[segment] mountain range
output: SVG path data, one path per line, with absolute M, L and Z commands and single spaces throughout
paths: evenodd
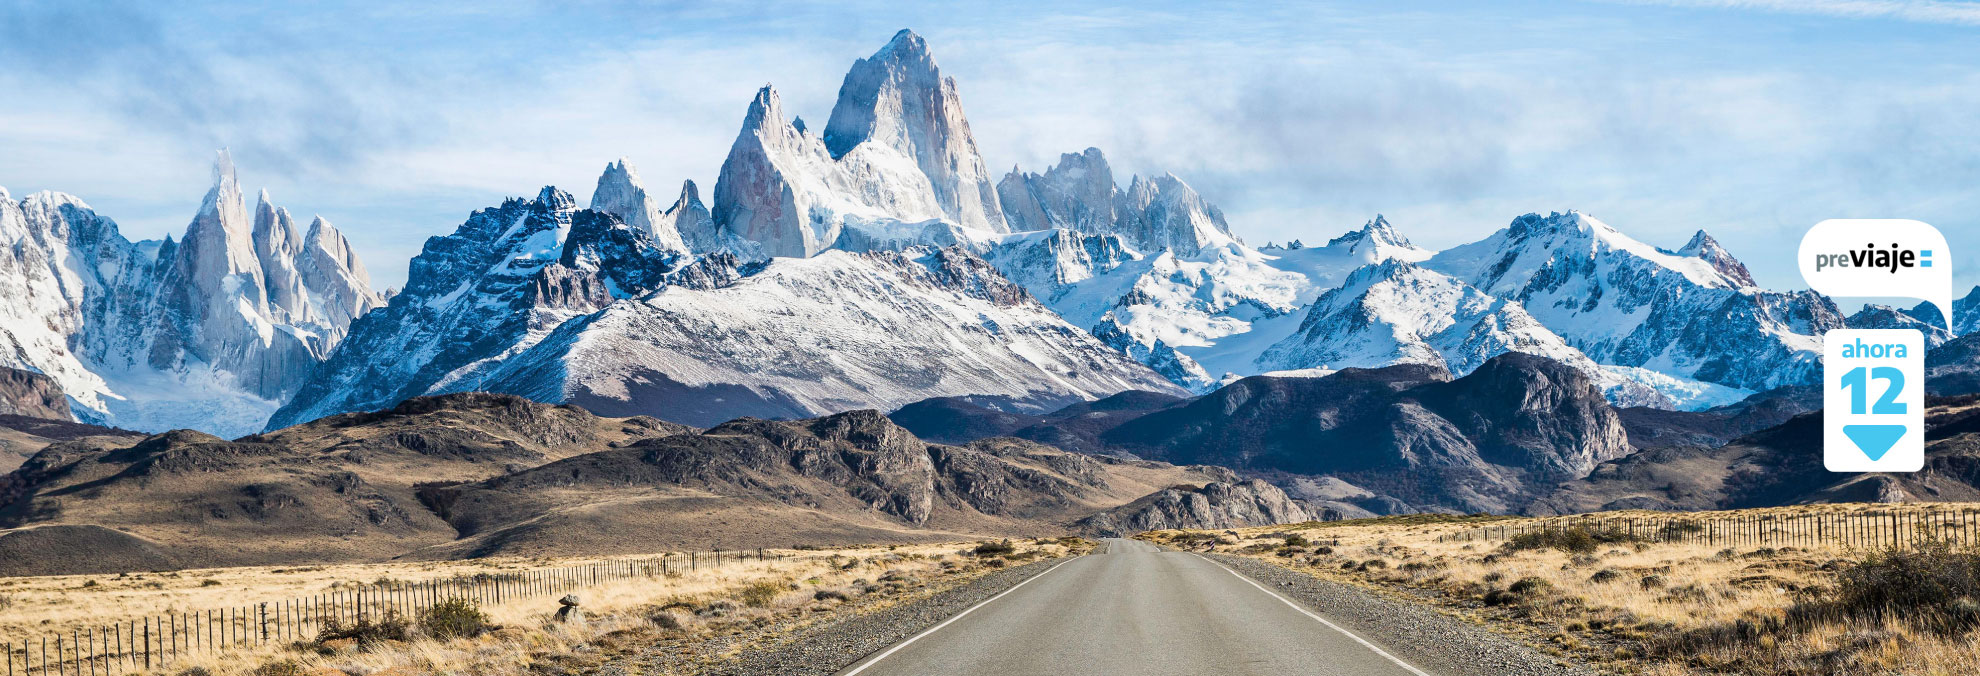
M 374 291 L 346 239 L 321 216 L 302 229 L 263 192 L 250 212 L 224 151 L 210 189 L 181 240 L 130 242 L 78 198 L 44 191 L 17 201 L 0 190 L 0 284 L 21 301 L 0 310 L 0 363 L 53 377 L 77 420 L 145 431 L 190 427 L 229 437 L 438 393 L 494 391 L 707 427 L 738 417 L 800 418 L 950 396 L 1030 415 L 1126 391 L 1202 395 L 1251 375 L 1321 376 L 1343 369 L 1422 363 L 1460 377 L 1506 351 L 1544 356 L 1583 373 L 1616 405 L 1692 410 L 1728 404 L 1760 391 L 1815 382 L 1821 332 L 1842 326 L 1919 327 L 1939 346 L 1980 325 L 1980 289 L 1958 302 L 1949 324 L 1927 308 L 1868 307 L 1849 317 L 1816 292 L 1761 290 L 1743 264 L 1702 230 L 1676 250 L 1649 246 L 1582 212 L 1523 215 L 1480 241 L 1437 252 L 1416 245 L 1382 215 L 1323 244 L 1247 245 L 1221 211 L 1174 174 L 1118 178 L 1099 148 L 1064 154 L 1049 168 L 992 176 L 978 151 L 955 79 L 944 76 L 923 38 L 906 30 L 849 70 L 823 130 L 811 129 L 766 85 L 750 100 L 709 202 L 687 181 L 670 201 L 623 159 L 606 165 L 586 205 L 554 186 L 474 213 L 451 234 L 433 237 L 410 263 L 405 288 L 389 297 Z
M 1117 176 L 1100 148 L 1062 154 L 1052 166 L 993 175 L 979 153 L 955 79 L 944 76 L 923 38 L 905 30 L 848 71 L 823 130 L 811 128 L 767 85 L 751 96 L 707 202 L 695 182 L 651 188 L 628 160 L 606 163 L 587 201 L 554 186 L 475 211 L 412 258 L 403 290 L 377 293 L 345 237 L 320 216 L 302 228 L 264 192 L 250 210 L 226 151 L 183 237 L 131 242 L 79 198 L 52 192 L 0 199 L 0 285 L 14 301 L 0 308 L 0 456 L 10 525 L 34 532 L 0 548 L 98 541 L 134 560 L 227 561 L 225 538 L 179 546 L 99 505 L 146 499 L 121 479 L 172 472 L 176 503 L 244 508 L 241 537 L 296 536 L 265 548 L 270 560 L 294 558 L 324 537 L 359 537 L 356 556 L 455 556 L 542 549 L 623 532 L 626 551 L 658 541 L 737 545 L 740 536 L 600 521 L 591 510 L 602 495 L 666 516 L 715 496 L 788 515 L 825 540 L 917 532 L 1032 532 L 1039 523 L 1100 533 L 1185 523 L 1205 526 L 1429 510 L 1539 513 L 1624 506 L 1691 508 L 1849 496 L 1952 495 L 1969 482 L 1910 481 L 1802 492 L 1761 480 L 1770 464 L 1799 461 L 1823 332 L 1840 327 L 1917 328 L 1927 335 L 1930 392 L 1952 398 L 1980 390 L 1980 286 L 1943 318 L 1928 307 L 1867 306 L 1848 316 L 1820 293 L 1760 289 L 1745 265 L 1702 229 L 1679 248 L 1652 247 L 1581 211 L 1521 214 L 1480 240 L 1439 251 L 1417 245 L 1382 214 L 1325 241 L 1247 244 L 1219 208 L 1174 174 Z M 1964 432 L 1934 436 L 1939 465 L 1962 468 Z

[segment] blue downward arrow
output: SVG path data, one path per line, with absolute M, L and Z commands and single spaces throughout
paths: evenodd
M 1881 459 L 1907 432 L 1907 427 L 1902 425 L 1844 425 L 1843 431 L 1873 462 Z

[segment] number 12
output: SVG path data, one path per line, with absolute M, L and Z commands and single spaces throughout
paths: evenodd
M 1884 366 L 1872 369 L 1868 367 L 1857 367 L 1844 374 L 1840 380 L 1842 388 L 1851 392 L 1851 414 L 1865 414 L 1868 385 L 1867 378 L 1890 382 L 1889 386 L 1869 411 L 1872 415 L 1903 414 L 1907 413 L 1907 405 L 1896 401 L 1904 386 L 1904 374 L 1899 368 Z

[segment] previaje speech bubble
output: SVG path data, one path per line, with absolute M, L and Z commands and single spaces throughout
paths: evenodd
M 1805 234 L 1799 248 L 1798 263 L 1804 279 L 1814 291 L 1836 297 L 1901 297 L 1922 300 L 1938 308 L 1949 329 L 1952 313 L 1951 257 L 1944 236 L 1935 227 L 1919 221 L 1900 219 L 1829 219 L 1818 223 Z

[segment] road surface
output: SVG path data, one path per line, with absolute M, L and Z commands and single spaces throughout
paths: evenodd
M 840 676 L 879 676 L 1080 674 L 1129 675 L 1227 674 L 1359 676 L 1430 676 L 1303 608 L 1214 562 L 1194 554 L 1162 551 L 1144 542 L 1113 539 L 1098 553 L 1071 559 L 937 625 L 841 670 Z

